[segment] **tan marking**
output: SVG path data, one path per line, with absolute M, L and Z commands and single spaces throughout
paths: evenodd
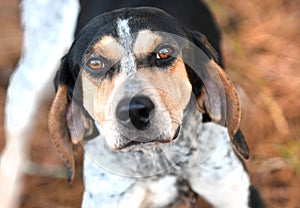
M 174 63 L 169 70 L 166 71 L 169 77 L 171 77 L 173 81 L 173 89 L 175 92 L 178 98 L 179 103 L 176 105 L 181 104 L 181 110 L 183 111 L 188 103 L 189 102 L 192 88 L 186 71 L 185 65 L 181 57 L 178 57 Z
M 111 60 L 117 61 L 121 59 L 124 50 L 123 48 L 113 36 L 108 35 L 106 36 L 105 36 L 93 46 L 94 53 L 98 54 L 103 57 L 108 59 Z
M 118 74 L 114 75 L 112 79 L 104 79 L 100 81 L 96 80 L 91 77 L 85 72 L 83 72 L 82 75 L 83 98 L 83 104 L 85 108 L 94 119 L 100 123 L 105 122 L 103 121 L 107 120 L 106 116 L 108 112 L 105 112 L 109 109 L 107 105 L 110 97 L 112 93 L 115 86 L 115 82 L 118 76 Z
M 94 113 L 94 97 L 97 90 L 97 82 L 90 77 L 84 70 L 82 73 L 82 80 L 83 98 L 83 105 L 84 107 L 90 115 L 93 115 Z
M 141 71 L 140 75 L 147 79 L 150 84 L 156 89 L 160 96 L 163 102 L 173 121 L 181 121 L 183 115 L 183 111 L 186 107 L 190 99 L 191 92 L 192 88 L 187 75 L 186 71 L 185 66 L 180 56 L 170 68 L 169 70 L 162 70 L 158 69 L 156 70 L 152 69 L 151 71 L 146 69 Z
M 136 40 L 134 44 L 134 49 L 133 47 L 134 54 L 142 54 L 151 52 L 155 50 L 157 46 L 161 43 L 162 39 L 162 37 L 155 33 L 148 30 L 143 30 L 138 33 Z

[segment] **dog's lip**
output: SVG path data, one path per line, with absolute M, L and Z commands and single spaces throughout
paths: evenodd
M 172 139 L 164 140 L 159 138 L 153 139 L 155 140 L 146 141 L 142 142 L 144 141 L 129 140 L 131 139 L 126 138 L 129 142 L 124 144 L 124 145 L 117 147 L 116 150 L 120 150 L 125 149 L 142 145 L 148 145 L 162 143 L 168 143 L 172 142 L 177 139 L 178 136 L 180 131 L 180 126 L 178 126 L 174 135 Z

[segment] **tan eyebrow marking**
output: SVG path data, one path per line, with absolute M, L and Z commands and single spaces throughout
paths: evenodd
M 149 30 L 143 30 L 138 33 L 133 49 L 134 53 L 135 54 L 139 54 L 148 53 L 154 51 L 158 45 L 162 42 L 162 37 L 159 35 Z
M 110 35 L 106 35 L 97 42 L 93 47 L 93 49 L 94 53 L 98 54 L 103 57 L 112 60 L 117 61 L 121 59 L 124 50 L 123 48 L 118 42 L 115 38 Z

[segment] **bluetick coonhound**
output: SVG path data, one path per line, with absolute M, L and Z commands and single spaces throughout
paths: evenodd
M 218 31 L 212 17 L 202 2 L 193 0 L 187 5 L 181 1 L 170 1 L 162 2 L 150 1 L 144 5 L 152 7 L 136 7 L 139 1 L 119 7 L 124 8 L 106 12 L 94 18 L 85 25 L 79 20 L 78 33 L 68 53 L 64 56 L 55 78 L 56 94 L 49 116 L 49 127 L 55 146 L 67 165 L 69 180 L 73 179 L 75 172 L 75 165 L 73 155 L 73 144 L 81 143 L 85 149 L 84 158 L 84 178 L 85 188 L 82 207 L 172 207 L 178 200 L 181 181 L 185 182 L 193 192 L 201 196 L 215 207 L 229 208 L 240 207 L 264 207 L 259 195 L 251 185 L 249 177 L 237 152 L 248 158 L 248 148 L 239 128 L 241 112 L 238 96 L 232 83 L 222 68 Z M 165 10 L 178 18 L 177 19 L 161 9 Z M 190 12 L 183 12 L 188 8 Z M 172 9 L 176 5 L 176 11 Z

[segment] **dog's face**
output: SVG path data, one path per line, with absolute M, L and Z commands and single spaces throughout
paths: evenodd
M 176 139 L 179 133 L 183 118 L 183 114 L 192 96 L 196 96 L 199 112 L 209 115 L 212 120 L 228 127 L 231 138 L 238 129 L 240 115 L 239 102 L 235 91 L 230 81 L 214 60 L 214 52 L 202 36 L 198 33 L 189 31 L 174 18 L 160 10 L 152 8 L 136 8 L 119 10 L 96 17 L 82 30 L 74 42 L 68 54 L 63 58 L 62 63 L 56 77 L 57 93 L 50 113 L 49 124 L 54 143 L 66 162 L 72 175 L 74 171 L 74 162 L 72 156 L 71 140 L 75 143 L 89 137 L 93 137 L 97 126 L 108 147 L 114 151 L 139 150 L 164 143 L 169 143 Z M 197 57 L 190 51 L 191 42 L 201 48 L 207 56 L 206 61 L 199 70 L 204 72 L 205 76 L 200 77 L 187 65 L 186 60 L 197 62 Z M 222 88 L 226 97 L 226 106 L 221 102 L 220 93 Z M 214 67 L 216 74 L 212 73 L 207 65 Z
M 181 50 L 182 46 L 178 44 L 174 38 L 166 33 L 160 33 L 145 29 L 141 29 L 132 34 L 129 24 L 129 19 L 122 20 L 118 19 L 114 22 L 117 32 L 117 37 L 110 34 L 100 36 L 100 38 L 89 46 L 83 56 L 82 65 L 82 84 L 83 106 L 91 116 L 99 125 L 100 131 L 109 147 L 114 150 L 127 149 L 140 149 L 140 145 L 144 147 L 163 143 L 170 142 L 177 137 L 182 119 L 184 109 L 189 102 L 192 88 L 190 84 L 183 60 Z

